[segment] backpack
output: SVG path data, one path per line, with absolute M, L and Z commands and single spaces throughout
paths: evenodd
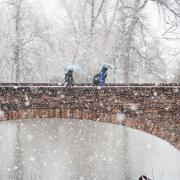
M 93 84 L 98 85 L 99 81 L 99 74 L 96 74 L 93 79 Z

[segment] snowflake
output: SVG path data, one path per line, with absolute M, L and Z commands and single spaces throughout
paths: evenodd
M 60 97 L 60 98 L 64 99 L 62 98 L 65 98 L 65 95 L 63 94 L 61 94 Z
M 29 100 L 26 100 L 25 102 L 25 106 L 28 107 L 30 104 Z
M 158 93 L 157 92 L 153 92 L 153 96 L 157 97 Z
M 138 108 L 136 104 L 130 104 L 129 107 L 130 105 L 130 110 L 135 111 L 137 111 Z
M 9 172 L 12 170 L 9 168 L 6 170 Z
M 26 94 L 25 96 L 25 100 L 29 100 L 28 96 Z
M 178 93 L 180 91 L 178 90 L 180 89 L 176 88 L 175 87 L 174 92 Z
M 148 148 L 146 149 L 148 149 L 152 148 L 151 147 L 150 143 L 149 145 L 148 143 L 146 147 Z
M 36 161 L 35 160 L 35 158 L 34 157 L 30 157 L 29 161 L 30 160 L 32 162 Z
M 31 134 L 30 134 L 27 136 L 28 140 L 33 140 L 34 138 L 35 137 Z
M 116 116 L 116 121 L 120 123 L 122 123 L 122 122 L 125 118 L 125 114 L 121 113 L 117 113 Z
M 4 111 L 0 110 L 0 117 L 3 117 L 4 115 Z

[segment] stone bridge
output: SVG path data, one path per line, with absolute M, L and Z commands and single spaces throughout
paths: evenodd
M 162 84 L 158 85 L 150 84 L 118 84 L 116 85 L 110 84 L 100 89 L 89 84 L 78 85 L 73 87 L 64 87 L 57 84 L 0 84 L 0 120 L 7 120 L 39 118 L 63 118 L 84 119 L 110 123 L 119 124 L 146 132 L 156 136 L 167 141 L 180 150 L 180 85 L 176 84 Z

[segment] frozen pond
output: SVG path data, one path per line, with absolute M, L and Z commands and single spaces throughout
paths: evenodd
M 166 142 L 142 132 L 120 126 L 98 122 L 60 119 L 37 119 L 35 120 L 28 120 L 16 121 L 0 122 L 0 179 L 3 180 L 137 180 L 140 175 L 145 174 L 153 180 L 180 180 L 180 152 Z

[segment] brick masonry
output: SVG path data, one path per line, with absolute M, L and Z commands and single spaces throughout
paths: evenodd
M 0 84 L 0 105 L 1 111 L 0 116 L 0 120 L 30 119 L 33 118 L 65 118 L 84 119 L 110 123 L 119 124 L 144 131 L 167 141 L 180 150 L 180 85 L 166 84 L 158 86 L 147 84 L 140 85 L 136 84 L 132 85 L 112 85 L 99 89 L 93 86 L 79 86 L 68 88 L 51 84 L 50 85 L 46 84 L 25 84 L 18 86 L 15 84 Z

